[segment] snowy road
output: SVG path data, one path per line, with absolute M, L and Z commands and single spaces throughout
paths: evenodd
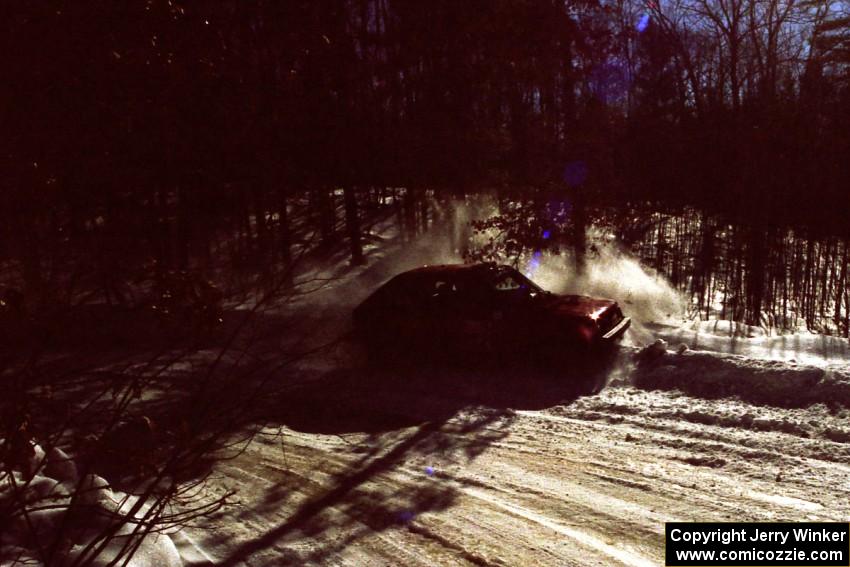
M 845 410 L 831 410 L 821 403 L 802 410 L 753 405 L 732 399 L 707 400 L 669 391 L 646 391 L 627 385 L 623 379 L 599 395 L 571 400 L 556 383 L 531 379 L 521 385 L 488 383 L 485 376 L 404 376 L 404 387 L 388 388 L 385 382 L 335 372 L 327 384 L 298 400 L 299 410 L 280 417 L 285 435 L 256 441 L 239 459 L 221 464 L 216 486 L 238 488 L 239 496 L 210 530 L 193 536 L 216 562 L 225 565 L 663 565 L 663 530 L 665 521 L 848 520 L 850 513 L 850 423 Z
M 238 489 L 238 496 L 208 528 L 189 534 L 217 565 L 662 565 L 664 521 L 849 520 L 850 514 L 850 378 L 846 341 L 825 342 L 814 337 L 721 339 L 714 328 L 648 328 L 636 324 L 609 385 L 599 396 L 576 398 L 562 381 L 508 372 L 499 377 L 484 371 L 426 370 L 373 373 L 323 361 L 307 373 L 316 375 L 311 385 L 270 404 L 280 409 L 270 420 L 282 433 L 260 438 L 235 460 L 220 463 L 210 490 Z M 600 296 L 629 298 L 629 312 L 649 320 L 677 302 L 668 286 L 644 274 L 633 260 L 616 257 L 581 287 Z M 331 293 L 345 301 L 315 301 L 327 307 L 312 312 L 317 320 L 334 319 L 333 329 L 347 321 L 353 305 L 393 273 L 439 259 L 443 244 L 423 241 L 342 280 Z M 669 353 L 658 366 L 640 374 L 629 354 L 658 336 L 714 352 Z

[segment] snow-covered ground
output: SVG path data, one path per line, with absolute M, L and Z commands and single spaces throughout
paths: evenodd
M 850 354 L 846 340 L 806 334 L 776 336 L 722 322 L 693 322 L 681 320 L 682 302 L 668 284 L 641 269 L 635 261 L 609 248 L 593 261 L 583 278 L 571 278 L 568 271 L 548 261 L 536 264 L 535 280 L 555 292 L 576 291 L 615 298 L 634 319 L 604 392 L 579 398 L 566 380 L 527 372 L 436 368 L 366 370 L 347 343 L 287 368 L 280 378 L 281 391 L 269 393 L 269 429 L 235 459 L 219 462 L 206 489 L 212 497 L 235 488 L 238 496 L 202 528 L 187 529 L 171 537 L 185 565 L 662 565 L 664 521 L 849 520 L 850 512 Z M 429 237 L 405 243 L 388 226 L 370 240 L 366 267 L 347 267 L 343 255 L 334 271 L 317 266 L 302 276 L 317 283 L 315 291 L 275 310 L 296 315 L 315 336 L 276 337 L 263 347 L 263 357 L 296 342 L 301 346 L 346 334 L 351 308 L 393 274 L 424 264 L 460 261 L 448 251 L 448 233 L 437 227 Z
M 727 324 L 676 322 L 677 296 L 666 284 L 641 271 L 634 261 L 614 254 L 581 281 L 558 280 L 559 269 L 542 267 L 536 279 L 557 292 L 576 285 L 590 293 L 615 297 L 636 320 L 605 390 L 597 396 L 576 398 L 567 383 L 521 372 L 505 375 L 450 369 L 367 372 L 342 355 L 304 362 L 300 371 L 316 378 L 281 404 L 279 435 L 262 437 L 237 459 L 219 464 L 211 490 L 238 489 L 238 496 L 207 529 L 189 533 L 215 564 L 226 565 L 662 565 L 664 521 L 709 521 L 848 520 L 850 513 L 850 358 L 846 341 L 812 335 L 768 336 L 750 328 L 738 333 Z M 352 306 L 394 272 L 432 262 L 442 243 L 421 242 L 383 251 L 380 259 L 332 284 L 325 299 L 311 298 L 316 320 L 342 329 Z M 641 354 L 640 347 L 661 338 L 669 345 Z
M 530 397 L 508 391 L 503 400 L 483 381 L 465 382 L 457 375 L 436 381 L 419 378 L 417 386 L 388 391 L 364 387 L 329 403 L 333 409 L 311 419 L 290 419 L 283 436 L 253 444 L 243 456 L 220 466 L 221 485 L 240 489 L 240 497 L 215 523 L 215 530 L 197 535 L 200 545 L 221 565 L 468 565 L 661 565 L 664 521 L 847 520 L 850 509 L 850 429 L 845 415 L 819 405 L 802 410 L 767 407 L 733 399 L 703 400 L 672 391 L 648 391 L 625 385 L 614 386 L 593 397 L 559 400 L 557 387 L 547 383 L 525 383 L 538 391 Z M 374 423 L 382 424 L 377 431 L 362 431 Z
M 770 360 L 821 366 L 833 364 L 844 365 L 850 361 L 850 343 L 841 337 L 819 334 L 804 331 L 791 334 L 778 334 L 768 335 L 763 329 L 736 324 L 728 321 L 695 321 L 678 325 L 651 323 L 647 325 L 647 329 L 653 336 L 662 338 L 672 345 L 687 344 L 691 349 L 741 355 L 748 358 Z
M 144 504 L 134 513 L 138 498 L 112 489 L 108 481 L 94 474 L 79 477 L 77 463 L 60 449 L 53 448 L 46 452 L 36 443 L 31 455 L 18 467 L 0 472 L 0 505 L 13 507 L 16 511 L 0 533 L 0 565 L 21 565 L 74 564 L 77 560 L 87 565 L 108 565 L 113 561 L 128 567 L 179 567 L 183 563 L 177 548 L 169 535 L 164 533 L 152 533 L 140 540 L 136 553 L 128 560 L 125 549 L 133 541 L 138 520 L 144 518 L 150 506 Z M 90 550 L 102 544 L 104 549 L 93 559 Z M 114 535 L 106 537 L 114 525 Z M 51 548 L 57 544 L 61 546 L 58 551 Z

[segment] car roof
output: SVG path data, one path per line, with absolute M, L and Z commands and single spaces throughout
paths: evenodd
M 453 264 L 425 265 L 405 272 L 405 274 L 453 275 L 474 273 L 479 271 L 492 270 L 494 271 L 508 268 L 508 266 L 501 266 L 491 262 L 486 263 L 468 264 Z

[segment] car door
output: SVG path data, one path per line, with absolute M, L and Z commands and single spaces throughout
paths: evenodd
M 445 327 L 444 333 L 451 348 L 462 355 L 489 353 L 492 349 L 492 338 L 495 313 L 489 292 L 481 283 L 470 277 L 458 276 L 452 280 L 450 291 L 442 305 L 441 318 Z
M 423 333 L 423 313 L 427 311 L 427 300 L 429 296 L 427 282 L 421 276 L 405 275 L 394 280 L 379 292 L 369 323 L 371 332 L 381 336 L 382 340 L 405 346 L 415 346 Z
M 494 323 L 491 330 L 492 334 L 491 338 L 494 348 L 502 351 L 509 350 L 525 350 L 537 332 L 534 311 L 525 279 L 520 276 L 513 270 L 506 270 L 491 282 L 491 301 Z

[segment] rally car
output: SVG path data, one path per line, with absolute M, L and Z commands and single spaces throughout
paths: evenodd
M 514 268 L 493 263 L 425 266 L 395 276 L 370 295 L 354 312 L 355 334 L 366 344 L 373 355 L 381 356 L 400 353 L 417 355 L 485 358 L 491 360 L 517 359 L 556 360 L 601 356 L 624 335 L 631 322 L 615 301 L 579 295 L 558 295 L 545 291 Z

